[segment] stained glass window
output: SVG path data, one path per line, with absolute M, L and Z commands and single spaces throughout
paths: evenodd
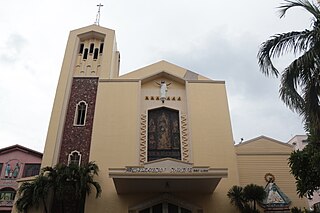
M 148 115 L 148 161 L 164 158 L 168 157 L 176 159 L 181 159 L 180 136 L 180 130 L 179 111 L 163 107 L 158 109 L 149 110 Z

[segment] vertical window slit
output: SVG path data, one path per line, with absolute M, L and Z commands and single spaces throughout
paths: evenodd
M 79 54 L 82 54 L 83 52 L 84 47 L 84 43 L 81 43 L 80 46 L 79 50 Z
M 100 53 L 99 51 L 100 54 L 103 53 L 104 43 L 100 43 Z
M 98 58 L 98 54 L 99 50 L 97 47 L 94 51 L 94 55 L 93 59 L 97 59 Z
M 83 56 L 83 59 L 87 59 L 88 52 L 88 48 L 85 48 Z
M 94 49 L 94 43 L 92 43 L 91 42 L 90 47 L 89 53 L 92 54 Z

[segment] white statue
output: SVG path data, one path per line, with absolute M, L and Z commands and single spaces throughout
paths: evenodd
M 20 170 L 20 166 L 19 163 L 16 163 L 15 168 L 13 170 L 12 174 L 13 178 L 17 178 L 18 175 Z
M 6 178 L 10 176 L 11 174 L 11 167 L 9 163 L 7 163 L 5 170 L 5 176 Z
M 168 86 L 172 83 L 168 83 L 168 84 L 163 80 L 162 79 L 161 83 L 156 82 L 160 87 L 160 99 L 162 102 L 163 104 L 166 99 L 166 94 L 168 90 Z

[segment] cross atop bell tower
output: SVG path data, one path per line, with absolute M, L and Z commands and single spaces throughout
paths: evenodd
M 98 6 L 98 11 L 96 17 L 96 19 L 94 24 L 98 25 L 99 27 L 100 17 L 100 10 L 102 6 L 105 6 L 100 3 L 96 6 Z

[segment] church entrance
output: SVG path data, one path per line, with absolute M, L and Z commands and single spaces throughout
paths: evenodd
M 197 206 L 186 201 L 180 199 L 171 194 L 165 193 L 164 193 L 152 199 L 144 201 L 144 202 L 134 206 L 128 208 L 128 213 L 203 213 L 203 211 L 201 207 Z
M 172 204 L 173 203 L 164 202 L 145 209 L 139 211 L 139 213 L 192 213 L 192 211 L 182 207 Z

